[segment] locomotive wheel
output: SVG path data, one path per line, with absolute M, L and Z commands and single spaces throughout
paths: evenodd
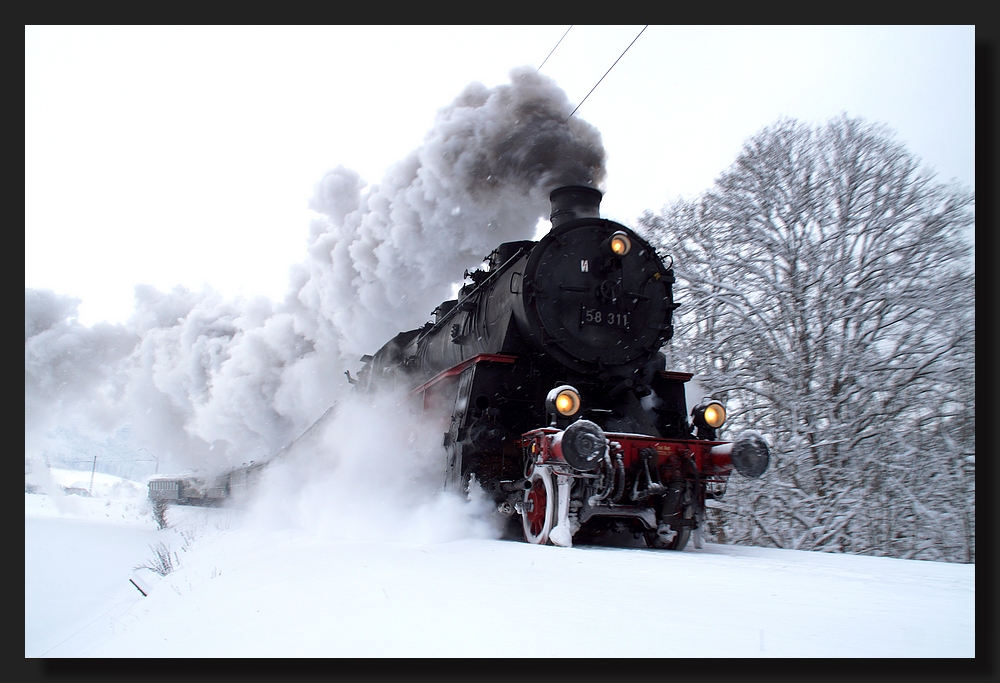
M 525 491 L 524 504 L 524 512 L 521 517 L 525 540 L 529 543 L 543 545 L 547 543 L 550 532 L 554 524 L 557 507 L 556 490 L 553 484 L 551 475 L 547 467 L 534 468 L 530 478 L 531 488 Z
M 656 530 L 644 530 L 644 538 L 648 547 L 657 549 L 681 551 L 687 545 L 693 528 L 685 526 L 678 529 L 676 534 L 671 541 L 667 542 L 658 534 Z M 693 520 L 695 517 L 695 509 L 693 505 L 688 505 L 684 509 L 681 515 L 682 520 Z

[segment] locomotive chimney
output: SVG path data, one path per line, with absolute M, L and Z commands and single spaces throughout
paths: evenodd
M 550 219 L 553 229 L 569 221 L 580 218 L 599 218 L 599 208 L 603 193 L 593 188 L 584 186 L 568 186 L 555 189 L 550 193 L 551 211 Z

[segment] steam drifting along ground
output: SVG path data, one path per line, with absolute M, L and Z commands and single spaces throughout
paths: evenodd
M 298 525 L 264 527 L 250 515 L 228 509 L 171 508 L 173 528 L 157 532 L 150 518 L 135 513 L 145 502 L 137 490 L 131 496 L 83 498 L 25 494 L 25 656 L 30 657 L 467 657 L 975 657 L 975 566 L 956 564 L 713 545 L 677 553 L 630 547 L 544 547 L 474 536 L 453 527 L 438 539 L 393 537 L 393 529 L 353 520 L 350 532 Z M 162 579 L 140 569 L 151 590 L 145 599 L 128 581 L 134 566 L 152 558 L 147 543 L 165 542 L 179 559 L 179 568 Z M 627 623 L 629 638 L 597 637 Z M 58 475 L 86 481 L 89 472 Z M 73 542 L 92 550 L 78 556 Z M 454 500 L 458 512 L 468 503 Z

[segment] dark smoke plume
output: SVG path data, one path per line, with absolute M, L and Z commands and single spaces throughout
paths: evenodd
M 604 179 L 604 150 L 597 129 L 576 117 L 566 121 L 573 108 L 563 91 L 550 79 L 527 67 L 511 71 L 511 83 L 491 88 L 478 83 L 468 85 L 452 104 L 440 110 L 422 146 L 389 170 L 383 182 L 361 195 L 362 182 L 355 172 L 340 168 L 330 171 L 320 183 L 311 207 L 326 217 L 314 224 L 299 297 L 329 321 L 344 364 L 364 353 L 371 352 L 398 331 L 422 325 L 436 305 L 449 296 L 457 275 L 479 263 L 500 242 L 532 238 L 538 219 L 548 217 L 550 190 L 569 184 L 599 185 Z

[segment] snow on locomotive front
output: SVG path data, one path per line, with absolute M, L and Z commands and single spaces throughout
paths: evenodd
M 441 420 L 447 457 L 446 486 L 464 490 L 473 478 L 496 503 L 498 512 L 519 526 L 527 541 L 571 546 L 572 541 L 611 529 L 639 533 L 654 547 L 681 549 L 701 523 L 707 499 L 721 496 L 732 468 L 747 476 L 758 476 L 767 468 L 768 448 L 759 434 L 748 430 L 730 444 L 715 438 L 726 417 L 723 405 L 706 399 L 688 415 L 684 386 L 691 374 L 666 371 L 660 347 L 672 336 L 673 273 L 645 240 L 625 226 L 599 217 L 600 191 L 578 186 L 557 189 L 550 194 L 552 229 L 538 242 L 503 243 L 486 259 L 487 267 L 473 272 L 457 298 L 435 309 L 436 321 L 397 336 L 366 361 L 358 379 L 361 391 L 401 383 L 429 418 Z

